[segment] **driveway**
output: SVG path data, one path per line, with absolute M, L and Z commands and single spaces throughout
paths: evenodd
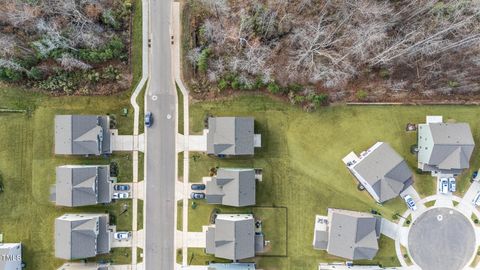
M 414 262 L 424 270 L 461 270 L 470 261 L 476 250 L 475 232 L 472 223 L 462 213 L 452 208 L 431 208 L 414 221 L 410 229 L 408 237 L 408 250 Z
M 189 147 L 189 151 L 204 152 L 208 151 L 207 150 L 207 136 L 208 130 L 204 130 L 202 135 L 189 135 L 188 137 L 189 143 L 188 141 Z
M 480 192 L 480 182 L 474 181 L 470 186 L 466 193 L 464 195 L 458 207 L 461 211 L 467 214 L 470 213 L 471 215 L 472 211 L 472 208 L 476 208 L 475 207 L 472 202 L 472 201 L 478 192 Z

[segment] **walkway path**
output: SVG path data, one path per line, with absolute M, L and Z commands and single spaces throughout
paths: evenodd
M 183 105 L 184 113 L 183 111 L 184 133 L 183 140 L 184 144 L 183 151 L 184 160 L 183 161 L 183 198 L 182 227 L 182 266 L 187 266 L 188 251 L 187 242 L 189 236 L 188 229 L 188 201 L 189 179 L 189 133 L 189 93 L 181 78 L 181 52 L 180 48 L 181 42 L 181 38 L 180 3 L 175 1 L 172 5 L 173 30 L 174 42 L 172 68 L 176 84 L 180 89 L 183 96 Z
M 142 76 L 140 81 L 136 87 L 130 99 L 131 104 L 134 109 L 134 124 L 133 128 L 134 144 L 134 149 L 139 149 L 139 142 L 138 138 L 139 134 L 139 123 L 140 109 L 136 99 L 143 89 L 148 78 L 149 55 L 148 44 L 149 7 L 149 3 L 148 0 L 142 0 Z M 132 201 L 132 231 L 137 232 L 138 216 L 138 197 L 134 197 Z M 134 150 L 132 160 L 133 164 L 132 169 L 132 179 L 133 183 L 138 182 L 138 174 L 139 170 L 138 163 L 139 156 L 138 150 Z M 137 233 L 133 233 L 132 240 L 132 249 L 131 254 L 132 262 L 132 268 L 137 269 L 137 237 Z M 139 269 L 143 269 L 143 265 L 142 268 L 138 268 Z

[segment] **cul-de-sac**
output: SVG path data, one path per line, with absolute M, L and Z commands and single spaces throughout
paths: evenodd
M 0 0 L 0 270 L 480 270 L 480 22 L 480 1 L 474 0 L 32 0 Z

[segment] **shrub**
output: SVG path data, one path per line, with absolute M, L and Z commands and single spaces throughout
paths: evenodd
M 224 90 L 228 87 L 229 83 L 226 79 L 222 78 L 218 83 L 218 86 L 219 90 Z
M 452 88 L 455 88 L 460 86 L 460 83 L 456 81 L 448 81 L 448 86 Z
M 382 78 L 387 79 L 390 77 L 390 73 L 388 69 L 387 69 L 384 68 L 380 70 L 379 74 Z
M 323 105 L 327 103 L 328 101 L 328 95 L 324 93 L 320 93 L 320 94 L 314 96 L 313 98 L 313 102 L 317 105 Z
M 103 48 L 97 49 L 83 49 L 79 51 L 78 56 L 81 60 L 92 62 L 95 63 L 103 62 L 114 59 L 121 59 L 125 57 L 124 50 L 125 47 L 122 41 L 117 37 L 113 37 Z
M 267 88 L 270 93 L 275 94 L 279 93 L 281 90 L 280 86 L 274 82 L 270 82 L 267 86 Z
M 101 19 L 103 24 L 107 25 L 117 30 L 121 27 L 121 23 L 120 22 L 116 17 L 114 13 L 111 9 L 108 9 L 103 12 Z
M 23 78 L 23 74 L 21 71 L 9 68 L 0 68 L 0 79 L 9 82 L 16 82 L 22 79 Z
M 29 79 L 36 80 L 41 80 L 43 77 L 43 72 L 39 69 L 37 67 L 33 67 L 27 72 L 27 76 Z
M 296 95 L 294 99 L 295 99 L 295 103 L 303 103 L 305 100 L 305 96 L 300 95 Z
M 94 84 L 99 82 L 100 80 L 100 73 L 92 70 L 92 71 L 87 72 L 86 75 L 87 80 L 91 83 L 95 83 Z
M 298 92 L 299 92 L 304 88 L 301 84 L 295 83 L 288 85 L 288 87 L 287 87 L 289 91 Z
M 368 94 L 365 90 L 361 89 L 357 91 L 356 94 L 356 98 L 359 100 L 363 101 L 367 99 L 368 95 Z
M 210 48 L 206 48 L 202 50 L 199 57 L 197 61 L 197 66 L 199 71 L 203 73 L 204 73 L 207 71 L 208 67 L 208 59 L 210 55 Z
M 78 83 L 74 73 L 60 72 L 56 72 L 58 73 L 52 76 L 51 76 L 47 79 L 38 83 L 37 86 L 38 87 L 44 90 L 51 91 L 62 91 L 66 93 L 67 94 L 72 94 L 77 87 Z
M 231 83 L 231 85 L 232 89 L 236 90 L 240 89 L 244 87 L 244 85 L 240 80 L 238 77 L 235 77 Z
M 109 65 L 109 66 L 103 69 L 102 78 L 112 81 L 120 79 L 120 74 L 119 70 L 111 65 Z
M 266 85 L 262 79 L 261 77 L 258 77 L 255 81 L 253 86 L 255 90 L 256 89 L 260 89 L 266 87 Z

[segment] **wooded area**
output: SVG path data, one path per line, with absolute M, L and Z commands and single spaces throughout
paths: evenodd
M 130 18 L 132 6 L 129 0 L 4 0 L 0 6 L 0 79 L 9 83 L 25 84 L 29 87 L 41 89 L 56 94 L 107 94 L 124 90 L 130 87 L 131 73 L 128 64 L 128 50 L 130 42 Z
M 303 103 L 317 99 L 318 103 L 323 103 L 327 97 L 317 97 L 326 94 L 330 101 L 348 100 L 379 101 L 418 99 L 445 99 L 447 95 L 462 98 L 477 95 L 480 89 L 480 0 L 392 0 L 388 1 L 364 0 L 190 0 L 186 6 L 184 14 L 190 33 L 189 49 L 185 59 L 191 63 L 192 87 L 199 97 L 211 95 L 225 89 L 266 89 L 273 93 L 288 96 L 292 103 Z

